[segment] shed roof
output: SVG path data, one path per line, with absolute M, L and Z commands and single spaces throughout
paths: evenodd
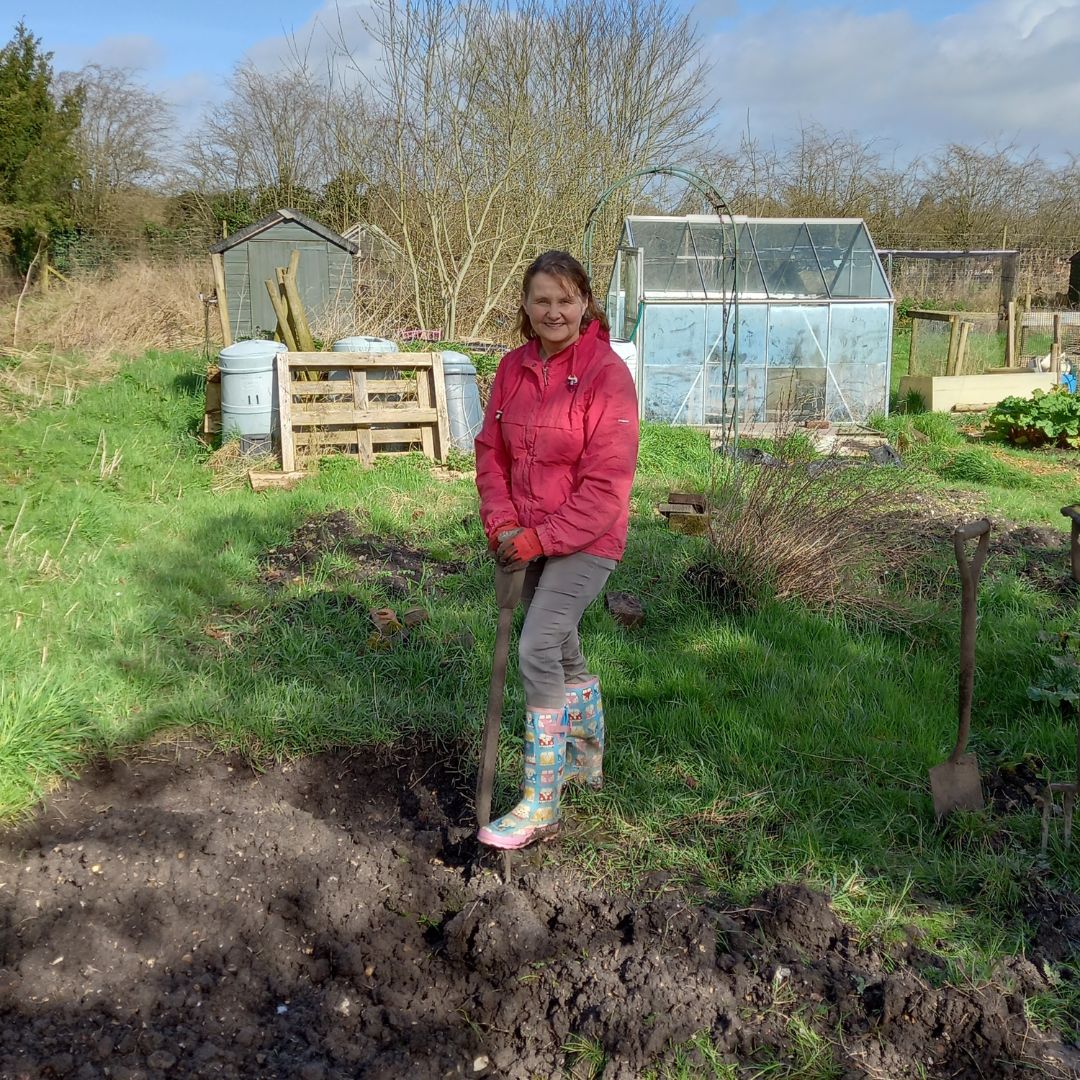
M 275 211 L 261 220 L 241 229 L 213 245 L 209 250 L 213 253 L 222 253 L 244 242 L 277 225 L 287 221 L 293 221 L 353 256 L 357 253 L 358 249 L 356 244 L 297 210 L 285 208 Z

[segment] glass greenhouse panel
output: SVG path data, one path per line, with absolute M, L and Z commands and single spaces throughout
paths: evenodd
M 825 418 L 839 422 L 862 422 L 874 413 L 885 413 L 887 404 L 887 365 L 883 363 L 870 365 L 858 364 L 843 364 L 831 365 L 828 370 L 829 379 L 825 397 Z
M 824 416 L 826 394 L 827 372 L 824 367 L 808 368 L 804 367 L 782 368 L 770 367 L 767 374 L 765 419 L 775 422 L 799 421 Z
M 703 395 L 706 317 L 706 304 L 650 304 L 647 309 L 644 324 L 642 379 L 640 396 L 642 418 L 671 423 L 700 423 L 703 412 Z
M 625 248 L 620 251 L 619 276 L 619 294 L 622 302 L 617 321 L 611 324 L 620 340 L 631 340 L 635 332 L 639 316 L 639 276 L 642 259 L 642 252 L 640 248 Z
M 830 295 L 835 298 L 860 298 L 888 299 L 891 295 L 866 227 L 860 223 L 811 223 L 808 227 L 817 255 L 824 270 Z
M 850 421 L 865 419 L 870 413 L 887 411 L 888 395 L 888 362 L 890 343 L 891 313 L 889 304 L 849 304 L 835 303 L 831 310 L 829 346 L 829 364 L 830 380 L 827 392 L 826 417 L 833 420 Z
M 768 367 L 824 367 L 827 363 L 829 305 L 786 305 L 770 304 L 769 309 L 768 348 Z
M 821 298 L 827 296 L 825 282 L 806 225 L 801 222 L 768 222 L 750 225 L 749 234 L 761 271 L 769 297 L 792 297 Z
M 643 252 L 643 287 L 645 294 L 658 294 L 666 296 L 693 297 L 702 296 L 702 286 L 685 219 L 654 220 L 634 218 L 628 221 L 626 230 L 630 245 L 641 248 Z

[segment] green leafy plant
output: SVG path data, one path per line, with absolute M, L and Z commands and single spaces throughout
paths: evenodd
M 1062 448 L 1080 447 L 1080 397 L 1060 386 L 1049 391 L 1035 390 L 1030 398 L 1011 396 L 1003 400 L 989 412 L 988 418 L 991 428 L 1014 445 L 1033 448 L 1049 444 Z
M 1066 632 L 1055 633 L 1043 632 L 1038 636 L 1041 643 L 1058 646 L 1048 656 L 1049 663 L 1047 672 L 1039 685 L 1028 687 L 1028 695 L 1031 700 L 1042 701 L 1058 706 L 1064 720 L 1074 717 L 1080 698 L 1080 636 L 1074 633 Z

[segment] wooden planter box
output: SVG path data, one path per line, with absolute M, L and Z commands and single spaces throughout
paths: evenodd
M 992 407 L 1008 396 L 1028 397 L 1034 389 L 1049 390 L 1058 384 L 1059 376 L 1052 372 L 1041 372 L 1012 369 L 999 369 L 985 374 L 949 376 L 903 376 L 899 386 L 899 396 L 902 401 L 910 392 L 918 393 L 927 410 L 944 412 L 955 411 L 972 411 L 977 406 Z

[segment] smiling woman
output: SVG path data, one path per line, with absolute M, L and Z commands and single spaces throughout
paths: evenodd
M 518 328 L 527 341 L 500 362 L 482 430 L 475 443 L 482 523 L 501 566 L 495 573 L 522 574 L 521 591 L 526 613 L 519 644 L 519 664 L 526 697 L 525 776 L 521 801 L 507 815 L 479 830 L 480 841 L 499 848 L 519 848 L 554 832 L 558 825 L 561 788 L 565 780 L 577 779 L 594 789 L 601 787 L 604 728 L 598 680 L 588 672 L 578 638 L 578 623 L 624 552 L 638 442 L 636 394 L 628 369 L 609 345 L 607 321 L 595 302 L 587 274 L 579 262 L 565 252 L 550 251 L 538 257 L 524 273 Z

